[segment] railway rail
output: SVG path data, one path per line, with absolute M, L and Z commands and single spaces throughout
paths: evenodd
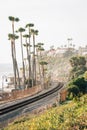
M 30 99 L 26 99 L 23 101 L 21 101 L 17 103 L 7 106 L 3 108 L 0 108 L 0 115 L 2 115 L 12 111 L 19 108 L 31 103 L 32 103 L 45 97 L 57 91 L 61 88 L 62 88 L 63 84 L 62 83 L 58 83 L 58 85 L 56 87 L 51 90 L 39 95 L 34 97 Z
M 10 118 L 12 116 L 12 113 L 15 113 L 13 115 L 15 115 L 16 115 L 18 111 L 22 110 L 22 111 L 28 106 L 26 105 L 30 105 L 34 104 L 34 103 L 39 101 L 40 100 L 45 99 L 45 98 L 50 96 L 54 93 L 59 91 L 63 86 L 65 84 L 58 82 L 60 83 L 56 83 L 54 88 L 50 89 L 50 90 L 45 92 L 41 94 L 36 95 L 38 96 L 34 96 L 31 98 L 26 98 L 17 102 L 12 103 L 14 104 L 9 104 L 1 107 L 0 110 L 0 122 L 2 122 L 8 120 L 8 116 Z

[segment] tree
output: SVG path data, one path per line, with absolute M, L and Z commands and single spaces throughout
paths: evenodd
M 25 72 L 24 59 L 23 49 L 22 38 L 22 33 L 26 30 L 24 28 L 20 27 L 18 30 L 19 33 L 20 31 L 20 36 L 21 48 L 22 60 L 23 72 L 23 83 L 25 89 L 25 81 L 26 77 L 25 76 Z
M 44 88 L 45 80 L 45 67 L 48 63 L 45 61 L 40 61 L 40 65 L 42 66 L 42 85 Z
M 29 35 L 26 34 L 22 36 L 25 38 L 25 44 L 22 44 L 26 47 L 27 55 L 28 65 L 28 69 L 29 69 L 30 61 L 29 60 L 29 51 L 28 47 L 30 46 L 28 42 L 27 43 L 27 38 L 29 38 Z M 30 75 L 29 70 L 28 71 L 28 86 L 30 86 Z
M 9 18 L 9 19 L 12 23 L 12 32 L 14 35 L 14 22 L 18 22 L 19 20 L 19 18 L 16 18 L 12 16 L 7 17 Z
M 70 60 L 70 64 L 73 68 L 74 67 L 78 66 L 79 59 L 77 58 L 79 57 L 72 57 Z
M 85 74 L 87 73 L 84 73 L 84 75 L 79 75 L 78 77 L 71 80 L 69 82 L 67 87 L 69 88 L 67 88 L 68 92 L 68 96 L 71 97 L 72 94 L 72 98 L 81 96 L 82 94 L 86 94 L 87 92 L 87 80 L 85 78 Z
M 73 57 L 70 59 L 70 63 L 72 67 L 78 66 L 82 65 L 82 66 L 86 65 L 86 61 L 85 57 L 81 56 L 77 56 L 79 57 Z
M 86 61 L 85 57 L 79 56 L 77 57 L 72 57 L 70 60 L 70 64 L 72 68 L 71 72 L 70 73 L 70 79 L 76 78 L 77 77 L 82 74 L 87 70 L 86 65 Z
M 11 46 L 12 58 L 13 64 L 14 76 L 14 85 L 16 90 L 16 82 L 17 84 L 16 79 L 16 67 L 15 62 L 16 64 L 14 54 L 14 40 L 18 38 L 18 36 L 13 34 L 8 34 L 9 40 L 11 40 Z M 19 83 L 20 85 L 20 82 Z
M 76 85 L 71 85 L 68 89 L 68 94 L 69 98 L 72 94 L 72 97 L 70 98 L 73 98 L 77 96 L 79 96 L 80 92 L 79 87 Z
M 38 35 L 38 30 L 31 29 L 31 34 L 33 37 L 33 60 L 32 69 L 33 67 L 32 71 L 33 75 L 32 73 L 32 86 L 36 85 L 36 67 L 35 54 L 35 35 Z
M 26 23 L 26 28 L 28 28 L 28 32 L 29 38 L 28 36 L 29 42 L 29 58 L 28 56 L 29 62 L 29 80 L 30 80 L 32 76 L 31 75 L 31 39 L 30 41 L 31 35 L 31 27 L 35 26 L 34 25 L 33 23 L 28 23 L 27 25 Z
M 73 81 L 73 84 L 77 85 L 80 91 L 80 93 L 81 93 L 85 94 L 87 91 L 87 81 L 83 78 L 85 77 L 81 76 L 77 78 Z
M 13 44 L 13 48 L 12 46 L 13 50 L 13 54 L 14 60 L 13 66 L 14 70 L 14 78 L 15 76 L 14 83 L 16 88 L 16 71 L 18 76 L 19 81 L 19 85 L 20 87 L 20 82 L 19 73 L 18 66 L 16 58 L 16 53 L 15 44 L 15 40 L 17 37 L 16 38 L 14 33 L 14 22 L 18 22 L 19 20 L 20 19 L 16 17 L 16 18 L 12 16 L 9 16 L 8 18 L 12 23 L 12 30 L 13 36 L 14 38 L 15 37 L 15 38 L 12 39 L 14 40 Z M 10 36 L 12 36 L 11 34 Z
M 37 55 L 36 53 L 37 57 L 37 62 L 39 71 L 40 81 L 41 84 L 41 71 L 39 62 L 41 61 L 42 57 L 42 56 L 41 52 L 45 50 L 44 49 L 42 46 L 45 44 L 43 43 L 37 43 L 36 47 L 36 51 Z

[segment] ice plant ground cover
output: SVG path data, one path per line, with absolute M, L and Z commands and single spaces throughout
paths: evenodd
M 26 116 L 18 120 L 16 120 L 6 128 L 3 129 L 6 130 L 87 130 L 87 94 L 78 99 L 74 101 L 72 101 L 68 103 L 64 104 L 54 108 L 50 108 L 50 109 L 45 111 L 41 114 L 33 116 L 34 117 Z

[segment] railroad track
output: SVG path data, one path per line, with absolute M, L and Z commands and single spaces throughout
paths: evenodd
M 31 109 L 27 111 L 29 112 L 30 110 L 31 112 L 33 108 L 34 110 L 33 106 L 36 107 L 35 104 L 35 103 L 39 105 L 39 102 L 44 102 L 39 100 L 45 100 L 45 98 L 50 96 L 50 98 L 52 98 L 51 95 L 55 94 L 57 92 L 62 88 L 64 84 L 62 83 L 58 83 L 54 85 L 56 86 L 55 87 L 51 89 L 50 90 L 45 92 L 41 94 L 36 95 L 38 96 L 34 96 L 31 98 L 26 98 L 22 100 L 19 100 L 19 101 L 12 104 L 10 104 L 6 106 L 6 105 L 1 107 L 0 110 L 0 121 L 2 125 L 4 121 L 4 124 L 7 120 L 13 118 L 18 116 L 16 115 L 21 115 L 22 112 L 27 108 L 27 110 L 30 105 L 32 107 L 28 109 Z
M 63 84 L 62 83 L 58 83 L 58 85 L 56 87 L 51 90 L 39 95 L 34 97 L 30 99 L 26 99 L 23 101 L 21 101 L 17 103 L 7 106 L 3 107 L 5 108 L 0 108 L 0 115 L 2 115 L 15 110 L 26 105 L 30 104 L 39 100 L 47 96 L 48 96 L 62 88 Z

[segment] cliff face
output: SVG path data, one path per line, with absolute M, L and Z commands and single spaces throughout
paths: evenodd
M 46 57 L 45 58 L 48 63 L 47 70 L 48 68 L 48 74 L 51 76 L 52 80 L 64 81 L 65 82 L 68 80 L 69 74 L 71 67 L 69 63 L 69 60 L 71 56 L 69 57 L 64 57 L 63 54 L 60 58 L 60 55 L 57 55 L 53 56 L 55 55 L 51 55 Z

